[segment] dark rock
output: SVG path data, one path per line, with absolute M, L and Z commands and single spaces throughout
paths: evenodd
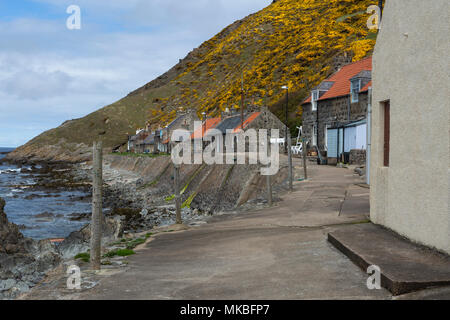
M 54 217 L 54 214 L 48 212 L 44 212 L 33 216 L 35 218 L 47 218 Z
M 29 290 L 31 286 L 40 281 L 46 273 L 60 263 L 60 258 L 55 249 L 55 247 L 49 240 L 36 241 L 24 237 L 19 231 L 19 227 L 12 223 L 8 222 L 6 215 L 4 212 L 5 201 L 0 198 L 0 299 L 13 299 L 18 295 Z
M 73 232 L 61 243 L 59 245 L 57 249 L 59 253 L 63 259 L 71 259 L 76 255 L 83 252 L 87 252 L 90 247 L 90 223 L 80 230 Z M 121 217 L 104 217 L 102 225 L 102 243 L 106 243 L 110 242 L 115 241 L 123 235 L 124 228 L 123 223 Z
M 90 219 L 91 215 L 91 213 L 73 213 L 68 216 L 70 221 L 77 221 L 86 220 Z

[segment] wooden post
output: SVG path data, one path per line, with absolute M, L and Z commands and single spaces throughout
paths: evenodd
M 90 247 L 90 259 L 92 270 L 100 270 L 101 249 L 102 215 L 102 142 L 98 141 L 93 143 L 93 178 L 92 189 L 93 191 L 92 200 L 91 234 Z
M 292 157 L 291 140 L 291 136 L 289 130 L 287 136 L 288 155 L 288 167 L 289 173 L 288 171 L 289 177 L 289 189 L 291 193 L 293 190 L 293 172 Z
M 266 176 L 267 185 L 267 189 L 268 205 L 271 206 L 272 206 L 273 202 L 272 195 L 271 176 L 269 175 Z
M 304 179 L 307 180 L 307 153 L 306 144 L 306 140 L 304 137 L 302 140 L 303 159 L 304 175 Z
M 174 165 L 174 181 L 175 195 L 176 215 L 176 223 L 178 224 L 182 224 L 181 210 L 180 183 L 180 166 L 175 164 Z

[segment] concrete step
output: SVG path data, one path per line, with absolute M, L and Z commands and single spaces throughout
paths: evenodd
M 371 264 L 380 267 L 381 273 L 381 286 L 391 291 L 394 296 L 433 287 L 450 285 L 450 260 L 449 256 L 413 243 L 393 232 L 374 224 L 368 223 L 341 228 L 328 234 L 328 241 L 347 256 L 353 262 L 365 271 Z

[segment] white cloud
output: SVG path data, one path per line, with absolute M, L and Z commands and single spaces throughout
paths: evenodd
M 130 0 L 126 1 L 118 0 L 33 0 L 37 2 L 50 4 L 61 9 L 62 19 L 51 19 L 47 17 L 29 18 L 18 17 L 8 22 L 0 21 L 0 35 L 2 42 L 0 49 L 0 123 L 1 132 L 0 145 L 22 144 L 38 133 L 58 125 L 68 119 L 80 117 L 117 100 L 168 70 L 190 51 L 231 23 L 269 4 L 271 0 L 193 0 L 189 1 L 173 0 Z M 68 30 L 65 25 L 66 7 L 75 3 L 81 7 L 82 21 L 82 30 Z

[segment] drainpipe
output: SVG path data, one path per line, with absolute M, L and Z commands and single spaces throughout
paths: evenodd
M 350 123 L 351 106 L 351 105 L 351 92 L 348 98 L 348 103 L 347 110 L 348 108 L 347 113 L 348 111 L 347 118 L 347 122 Z
M 379 0 L 379 4 L 378 5 L 380 9 L 380 16 L 379 23 L 381 23 L 382 18 L 383 4 L 383 0 Z
M 367 111 L 366 138 L 366 181 L 367 185 L 370 185 L 370 168 L 371 146 L 371 126 L 372 104 L 372 87 L 368 87 L 368 102 Z
M 321 155 L 319 145 L 319 109 L 319 104 L 317 100 L 316 111 L 316 121 L 317 125 L 316 132 L 317 130 L 316 141 L 316 146 L 318 154 L 317 164 L 321 165 Z M 314 136 L 314 131 L 313 134 Z

